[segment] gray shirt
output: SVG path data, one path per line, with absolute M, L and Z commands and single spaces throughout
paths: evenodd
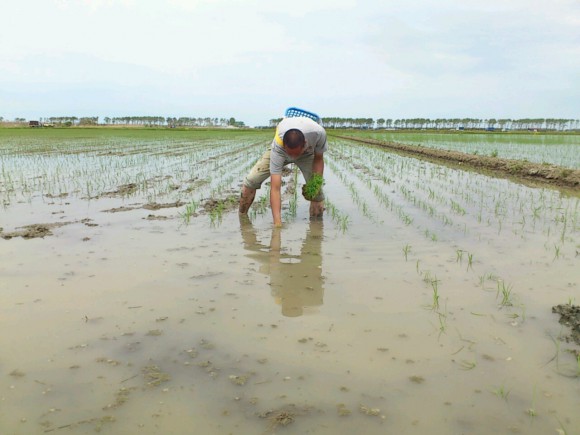
M 327 137 L 324 128 L 314 121 L 305 117 L 289 117 L 282 120 L 278 125 L 275 137 L 271 144 L 270 169 L 270 174 L 281 174 L 284 166 L 297 160 L 312 156 L 314 154 L 323 154 L 327 149 Z M 306 141 L 305 151 L 298 158 L 294 159 L 285 152 L 282 141 L 284 134 L 291 129 L 298 129 L 304 134 Z

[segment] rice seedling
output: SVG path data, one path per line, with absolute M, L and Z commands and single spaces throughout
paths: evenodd
M 185 206 L 185 209 L 183 213 L 180 213 L 180 215 L 186 225 L 190 224 L 191 217 L 195 214 L 197 209 L 199 205 L 197 201 L 193 199 L 190 203 Z
M 561 247 L 555 244 L 554 245 L 555 252 L 554 256 L 553 261 L 560 258 L 560 251 Z
M 324 180 L 321 174 L 314 173 L 308 182 L 304 185 L 303 190 L 304 197 L 308 200 L 313 200 L 317 196 L 321 189 L 324 183 Z
M 511 391 L 506 388 L 503 384 L 493 390 L 492 391 L 495 395 L 507 401 L 509 395 Z
M 441 334 L 446 332 L 447 328 L 447 312 L 443 313 L 438 311 L 437 314 L 438 314 L 439 328 L 439 336 L 441 336 Z
M 408 259 L 408 254 L 410 253 L 411 249 L 411 245 L 407 244 L 403 247 L 403 252 L 406 262 Z
M 502 280 L 498 280 L 497 285 L 497 289 L 496 300 L 501 293 L 501 299 L 500 304 L 502 307 L 511 306 L 513 305 L 512 298 L 512 284 L 507 284 Z
M 473 255 L 472 253 L 468 253 L 468 259 L 467 270 L 473 269 Z
M 560 426 L 557 430 L 558 434 L 559 435 L 568 435 L 568 432 L 563 424 L 557 416 L 556 418 Z
M 327 197 L 325 203 L 327 209 L 330 213 L 334 222 L 335 222 L 338 227 L 342 232 L 344 234 L 347 230 L 349 226 L 350 222 L 350 218 L 346 213 L 342 213 Z
M 342 215 L 339 217 L 339 221 L 340 229 L 341 229 L 343 233 L 347 231 L 350 222 L 349 221 L 349 216 L 347 215 Z
M 428 308 L 433 311 L 437 311 L 440 305 L 439 302 L 440 300 L 439 289 L 438 287 L 440 282 L 435 275 L 433 278 L 428 270 L 423 279 L 427 283 L 431 286 L 432 292 L 432 301 Z
M 257 201 L 256 201 L 254 209 L 256 213 L 261 215 L 266 213 L 267 208 L 268 210 L 269 198 L 269 187 L 267 191 L 264 195 L 261 195 Z
M 536 407 L 535 408 L 536 396 L 536 385 L 534 385 L 534 388 L 532 400 L 530 408 L 527 409 L 526 412 L 529 416 L 533 418 L 537 416 Z

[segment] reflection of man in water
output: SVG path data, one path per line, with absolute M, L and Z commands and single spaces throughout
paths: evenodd
M 269 275 L 272 295 L 277 303 L 281 305 L 282 315 L 289 317 L 295 317 L 300 316 L 311 307 L 322 305 L 323 301 L 323 285 L 321 247 L 323 235 L 323 222 L 319 220 L 311 220 L 306 236 L 302 244 L 300 255 L 293 255 L 285 253 L 281 246 L 281 228 L 273 228 L 269 247 L 258 242 L 255 231 L 247 215 L 240 215 L 240 221 L 241 231 L 245 249 L 252 252 L 249 256 L 256 259 L 261 263 L 260 272 Z

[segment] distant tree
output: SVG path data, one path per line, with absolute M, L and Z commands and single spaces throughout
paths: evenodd
M 79 120 L 79 125 L 97 125 L 98 123 L 98 118 L 100 117 L 81 117 Z

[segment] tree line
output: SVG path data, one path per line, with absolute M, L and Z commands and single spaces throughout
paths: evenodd
M 39 121 L 44 124 L 52 124 L 62 126 L 83 126 L 106 125 L 122 125 L 158 127 L 227 127 L 231 126 L 236 127 L 245 127 L 244 121 L 239 121 L 232 117 L 228 118 L 206 117 L 173 117 L 151 116 L 104 117 L 100 123 L 98 116 L 83 117 L 69 116 L 40 117 Z M 25 118 L 15 118 L 15 122 L 26 122 Z M 0 117 L 0 122 L 4 120 Z
M 580 120 L 564 118 L 523 118 L 519 119 L 501 118 L 490 118 L 486 119 L 476 118 L 409 118 L 393 119 L 377 118 L 324 117 L 320 120 L 325 128 L 382 129 L 416 129 L 445 130 L 451 129 L 508 130 L 548 130 L 555 131 L 580 130 Z M 245 123 L 234 118 L 202 117 L 179 117 L 145 116 L 104 117 L 100 123 L 98 116 L 84 117 L 66 116 L 40 118 L 40 123 L 63 126 L 122 125 L 157 127 L 245 127 Z M 274 127 L 280 122 L 282 118 L 269 119 L 269 127 Z M 26 123 L 26 118 L 15 118 L 14 121 L 18 123 Z M 0 122 L 7 121 L 0 116 Z
M 523 118 L 519 119 L 499 118 L 482 119 L 478 118 L 438 118 L 434 119 L 422 118 L 385 119 L 361 118 L 327 117 L 321 117 L 322 125 L 326 128 L 382 129 L 429 129 L 442 130 L 451 129 L 512 130 L 554 130 L 559 131 L 580 129 L 580 120 L 576 119 L 554 118 Z M 269 126 L 274 127 L 283 118 L 274 118 L 269 121 Z

